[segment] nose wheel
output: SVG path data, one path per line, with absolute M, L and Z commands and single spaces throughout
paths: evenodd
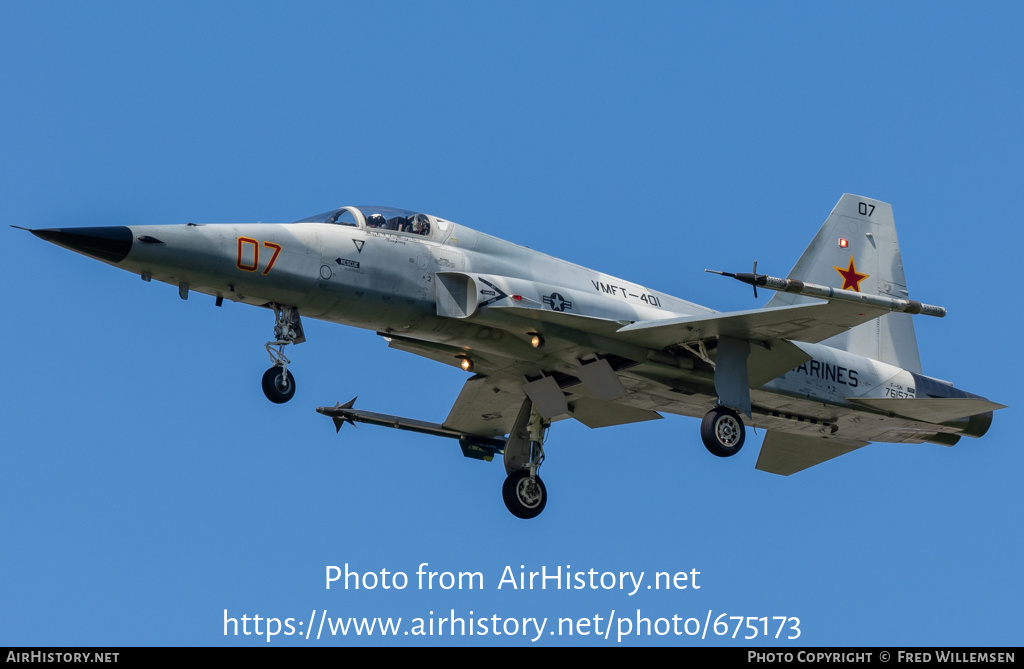
M 266 349 L 274 365 L 264 373 L 262 380 L 262 388 L 265 395 L 272 403 L 281 404 L 290 400 L 294 395 L 296 387 L 294 377 L 288 369 L 290 361 L 284 354 L 284 347 L 289 344 L 297 344 L 306 341 L 297 308 L 273 304 L 269 306 L 275 311 L 274 341 L 265 343 Z
M 280 366 L 275 366 L 268 369 L 264 374 L 262 380 L 262 388 L 265 395 L 271 402 L 278 404 L 282 404 L 290 400 L 294 395 L 296 386 L 293 375 L 285 368 Z

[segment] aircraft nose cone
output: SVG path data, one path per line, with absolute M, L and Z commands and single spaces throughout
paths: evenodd
M 102 260 L 114 263 L 118 263 L 126 257 L 131 249 L 133 240 L 130 228 L 123 226 L 109 226 L 105 227 L 92 227 L 31 230 L 32 234 L 44 240 L 83 254 Z

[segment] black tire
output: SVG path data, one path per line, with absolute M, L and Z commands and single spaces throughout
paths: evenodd
M 725 407 L 715 407 L 704 416 L 700 429 L 701 439 L 709 452 L 718 457 L 729 457 L 739 452 L 745 441 L 745 428 L 741 417 L 734 411 Z
M 547 498 L 546 489 L 539 476 L 535 477 L 531 483 L 529 471 L 524 469 L 514 472 L 507 477 L 503 485 L 502 491 L 503 499 L 507 508 L 514 516 L 524 519 L 530 519 L 539 515 L 545 509 Z
M 290 372 L 285 370 L 279 366 L 274 366 L 265 372 L 262 379 L 262 386 L 265 396 L 272 402 L 278 404 L 282 404 L 290 400 L 293 396 L 295 392 L 295 383 L 294 378 Z

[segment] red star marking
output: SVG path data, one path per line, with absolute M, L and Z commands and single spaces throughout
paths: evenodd
M 834 266 L 834 268 L 843 278 L 844 282 L 842 288 L 844 290 L 852 290 L 860 293 L 860 282 L 869 277 L 871 275 L 857 273 L 853 256 L 851 255 L 848 268 L 844 269 L 840 267 Z

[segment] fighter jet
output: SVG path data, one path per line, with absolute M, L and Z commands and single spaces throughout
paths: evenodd
M 502 492 L 507 509 L 518 518 L 535 518 L 547 505 L 547 492 L 539 474 L 550 424 L 570 417 L 592 428 L 659 419 L 665 413 L 702 418 L 699 436 L 712 455 L 729 458 L 743 448 L 747 424 L 766 431 L 756 469 L 787 476 L 875 442 L 954 444 L 963 436 L 983 437 L 1000 405 L 923 374 L 911 315 L 944 316 L 946 309 L 910 300 L 890 204 L 846 193 L 840 200 L 786 278 L 750 273 L 715 272 L 776 293 L 763 308 L 722 313 L 610 275 L 588 269 L 429 214 L 377 206 L 346 206 L 291 223 L 124 226 L 30 230 L 35 236 L 141 276 L 177 286 L 182 300 L 193 292 L 270 309 L 274 316 L 273 339 L 264 344 L 272 362 L 261 383 L 270 402 L 287 403 L 297 388 L 285 347 L 304 342 L 302 316 L 373 330 L 392 347 L 463 369 L 469 376 L 446 419 L 438 423 L 354 409 L 354 401 L 316 408 L 336 424 L 362 422 L 458 440 L 464 456 L 488 461 L 501 454 L 507 475 Z

